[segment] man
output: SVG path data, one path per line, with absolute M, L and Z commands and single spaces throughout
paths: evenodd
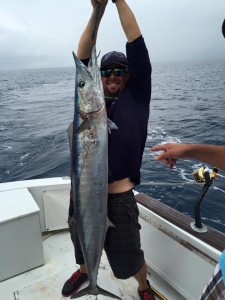
M 212 145 L 198 144 L 178 144 L 168 143 L 166 144 L 158 145 L 152 148 L 151 147 L 151 151 L 164 151 L 156 157 L 156 160 L 162 161 L 168 165 L 170 169 L 174 167 L 177 159 L 197 159 L 216 167 L 225 170 L 225 146 Z M 220 257 L 219 262 L 216 267 L 212 276 L 208 284 L 203 291 L 200 300 L 216 300 L 225 299 L 225 249 Z M 225 39 L 225 19 L 222 25 L 222 32 Z
M 108 199 L 108 217 L 116 227 L 108 229 L 105 241 L 105 250 L 115 277 L 125 279 L 134 276 L 138 283 L 138 292 L 141 300 L 155 300 L 147 278 L 147 269 L 140 243 L 140 226 L 138 222 L 138 209 L 132 189 L 140 183 L 140 170 L 147 133 L 151 92 L 151 65 L 147 49 L 134 15 L 125 0 L 114 1 L 122 27 L 127 38 L 126 50 L 127 56 L 120 52 L 112 51 L 103 56 L 100 67 L 108 117 L 117 125 L 118 130 L 113 130 L 109 137 L 108 154 L 109 158 Z M 106 7 L 108 0 L 91 0 L 93 12 L 89 21 L 79 41 L 77 56 L 87 66 L 90 56 L 90 48 L 96 41 L 97 33 L 93 44 L 91 40 L 91 32 L 94 16 L 94 9 L 97 3 L 101 3 L 100 8 L 100 15 L 97 25 L 97 31 Z M 63 296 L 68 296 L 76 292 L 88 279 L 84 260 L 78 238 L 74 239 L 76 262 L 80 265 L 80 269 L 71 276 L 65 283 L 62 292 Z M 71 231 L 70 220 L 73 213 L 73 204 L 70 200 L 69 219 L 70 232 Z

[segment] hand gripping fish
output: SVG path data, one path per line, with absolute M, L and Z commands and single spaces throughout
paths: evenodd
M 117 296 L 101 288 L 97 284 L 97 279 L 98 271 L 108 225 L 107 211 L 108 183 L 108 130 L 117 128 L 115 124 L 107 119 L 105 104 L 99 68 L 98 69 L 95 46 L 93 47 L 91 60 L 88 69 L 73 53 L 76 66 L 75 97 L 74 116 L 72 135 L 72 158 L 71 156 L 72 170 L 71 175 L 73 196 L 74 214 L 75 223 L 82 249 L 89 279 L 89 286 L 86 288 L 74 294 L 71 298 L 77 298 L 87 294 L 96 295 L 101 294 L 111 298 L 122 299 Z

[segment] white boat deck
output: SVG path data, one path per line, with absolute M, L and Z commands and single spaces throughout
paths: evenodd
M 43 243 L 45 264 L 42 266 L 0 282 L 0 300 L 53 300 L 67 299 L 61 295 L 61 290 L 64 283 L 78 267 L 75 263 L 73 244 L 70 239 L 70 235 L 68 231 L 62 231 L 43 235 Z M 98 284 L 105 289 L 119 296 L 125 300 L 138 299 L 137 288 L 137 283 L 133 277 L 127 280 L 119 280 L 114 277 L 105 254 L 103 251 L 103 253 L 99 269 Z M 152 286 L 162 293 L 167 300 L 183 300 L 184 298 L 174 290 L 153 272 L 149 278 Z M 96 299 L 96 297 L 90 295 L 79 298 L 82 299 Z M 97 299 L 110 299 L 98 294 Z
M 37 180 L 0 184 L 0 242 L 0 300 L 51 300 L 66 299 L 60 294 L 64 283 L 78 267 L 75 263 L 74 251 L 68 230 L 67 222 L 70 186 L 70 181 L 66 178 L 51 178 Z M 183 230 L 173 219 L 169 220 L 159 214 L 155 209 L 162 210 L 166 216 L 175 216 L 171 213 L 172 209 L 146 196 L 146 201 L 140 201 L 144 196 L 136 195 L 140 211 L 141 237 L 141 242 L 147 264 L 151 269 L 149 280 L 152 286 L 163 295 L 159 300 L 197 300 L 212 274 L 221 252 L 218 247 L 213 247 L 190 232 Z M 98 277 L 99 286 L 117 295 L 124 300 L 139 299 L 137 292 L 137 283 L 133 277 L 127 280 L 119 280 L 114 277 L 105 254 L 103 251 Z M 180 218 L 190 226 L 190 220 L 185 220 L 185 216 L 180 213 L 176 216 L 176 221 Z M 217 241 L 223 245 L 225 236 L 217 233 Z M 83 296 L 82 299 L 96 299 L 96 296 Z M 97 299 L 108 298 L 98 294 Z

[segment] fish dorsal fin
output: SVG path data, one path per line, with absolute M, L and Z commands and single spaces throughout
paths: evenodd
M 72 142 L 73 128 L 73 122 L 72 122 L 67 129 L 67 130 L 69 141 L 70 150 L 72 151 Z

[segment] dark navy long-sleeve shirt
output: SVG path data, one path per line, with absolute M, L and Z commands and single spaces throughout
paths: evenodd
M 147 136 L 147 131 L 149 115 L 150 110 L 149 109 L 151 94 L 151 65 L 147 49 L 143 38 L 142 36 L 132 42 L 126 44 L 126 48 L 128 63 L 128 68 L 130 76 L 126 87 L 116 100 L 112 102 L 107 111 L 108 117 L 111 120 L 117 125 L 118 130 L 112 130 L 109 136 L 108 154 L 109 164 L 109 183 L 126 178 L 128 178 L 137 185 L 140 183 L 140 171 L 143 153 Z
M 128 178 L 137 185 L 140 184 L 140 171 L 143 153 L 147 136 L 147 129 L 150 109 L 149 109 L 151 94 L 151 65 L 147 49 L 143 37 L 141 36 L 134 41 L 126 44 L 126 50 L 128 62 L 129 79 L 126 87 L 124 90 L 109 106 L 107 104 L 107 112 L 108 118 L 116 124 L 119 130 L 112 130 L 108 141 L 109 183 L 126 178 Z M 89 59 L 82 61 L 87 66 Z

